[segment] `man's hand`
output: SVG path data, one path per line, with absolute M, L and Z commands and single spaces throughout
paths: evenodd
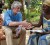
M 22 22 L 22 26 L 27 27 L 28 27 L 29 23 L 28 25 L 28 22 L 24 21 Z
M 27 30 L 31 29 L 32 31 L 33 27 L 31 24 L 32 23 L 27 23 L 29 24 L 26 28 Z
M 25 21 L 27 20 L 23 21 L 22 26 L 26 28 L 24 29 L 31 29 L 32 28 L 32 24 L 27 22 Z

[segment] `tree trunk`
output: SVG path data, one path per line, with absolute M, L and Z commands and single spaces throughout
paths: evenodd
M 25 11 L 24 10 L 25 0 L 20 0 L 20 1 L 22 4 L 22 8 L 21 9 L 23 16 L 23 20 L 25 20 Z

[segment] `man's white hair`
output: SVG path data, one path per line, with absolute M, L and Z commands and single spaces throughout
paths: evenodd
M 18 7 L 21 7 L 23 5 L 18 1 L 14 1 L 11 6 L 11 9 Z

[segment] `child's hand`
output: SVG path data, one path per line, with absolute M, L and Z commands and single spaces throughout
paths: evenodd
M 28 29 L 32 29 L 33 28 L 31 24 L 32 23 L 28 23 L 28 26 L 24 28 Z
M 0 29 L 0 37 L 2 40 L 3 36 L 4 38 L 5 36 L 2 29 Z

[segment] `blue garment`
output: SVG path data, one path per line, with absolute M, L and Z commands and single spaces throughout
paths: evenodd
M 37 35 L 35 34 L 36 35 L 31 35 L 29 38 L 27 45 L 37 45 L 36 39 Z
M 21 12 L 18 12 L 18 13 L 14 15 L 13 11 L 11 10 L 7 10 L 4 15 L 4 20 L 3 24 L 4 26 L 8 26 L 9 23 L 14 21 L 21 22 L 22 20 L 22 16 Z
M 43 18 L 43 28 L 45 31 L 49 31 L 50 29 L 50 20 L 47 20 L 44 16 Z
M 50 41 L 50 34 L 45 35 L 41 36 L 40 35 L 38 42 L 38 44 L 36 45 L 49 45 Z M 43 31 L 49 31 L 50 29 L 50 20 L 47 20 L 44 16 L 46 14 L 43 14 L 43 27 Z M 32 42 L 32 40 L 36 38 L 35 37 L 39 36 L 37 35 L 33 35 L 29 38 L 28 43 L 30 45 L 35 45 L 33 40 Z
M 50 34 L 45 34 L 47 35 L 44 35 L 39 38 L 38 45 L 50 45 Z
M 49 45 L 50 42 L 50 34 L 44 35 L 43 36 L 39 37 L 38 45 Z M 43 16 L 43 29 L 44 31 L 49 31 L 50 30 L 50 20 L 48 20 Z M 48 38 L 47 38 L 48 35 Z M 49 38 L 49 39 L 48 39 Z
M 48 35 L 44 35 L 40 37 L 38 41 L 38 45 L 48 45 L 48 43 L 46 37 Z

